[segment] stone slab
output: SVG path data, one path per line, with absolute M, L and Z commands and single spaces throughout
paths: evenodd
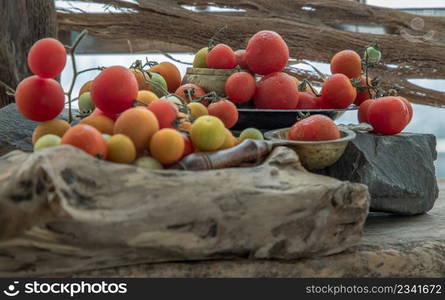
M 33 148 L 32 143 L 32 135 L 35 128 L 39 123 L 27 119 L 19 112 L 15 103 L 12 103 L 0 109 L 0 155 L 4 154 L 16 149 L 26 151 L 32 151 Z M 64 109 L 58 118 L 68 120 L 68 113 L 67 109 Z M 73 109 L 73 115 L 79 112 Z
M 371 196 L 371 210 L 410 215 L 420 214 L 430 210 L 438 196 L 438 187 L 436 182 L 434 161 L 437 157 L 435 136 L 430 134 L 422 134 L 404 133 L 392 136 L 385 136 L 367 133 L 357 133 L 356 139 L 350 143 L 341 159 L 336 164 L 318 173 L 341 179 L 364 184 L 368 186 Z

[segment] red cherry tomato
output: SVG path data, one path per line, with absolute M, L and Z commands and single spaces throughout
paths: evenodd
M 413 109 L 412 105 L 406 98 L 399 96 L 398 98 L 402 100 L 406 105 L 408 109 L 409 113 L 409 119 L 408 123 L 410 123 L 412 119 L 413 115 Z
M 95 128 L 89 125 L 83 124 L 78 124 L 68 129 L 65 133 L 62 138 L 61 144 L 66 144 L 71 145 L 80 149 L 91 155 L 101 159 L 106 159 L 107 151 L 107 143 L 101 133 Z
M 90 115 L 91 116 L 99 115 L 103 115 L 107 117 L 108 117 L 114 121 L 118 118 L 120 114 L 109 114 L 104 112 L 97 107 L 96 107 Z
M 224 99 L 219 100 L 219 101 L 212 103 L 208 106 L 208 114 L 219 118 L 224 124 L 227 129 L 229 129 L 235 125 L 237 123 L 239 115 L 236 107 L 231 101 Z
M 402 100 L 397 97 L 390 96 L 388 97 L 384 97 L 374 100 L 373 104 L 369 106 L 367 116 L 368 123 L 372 125 L 374 129 L 374 132 L 383 134 L 388 135 L 394 135 L 399 133 L 405 128 L 408 123 L 409 119 L 409 111 L 406 104 Z
M 241 69 L 248 69 L 248 67 L 246 61 L 246 50 L 244 49 L 239 49 L 241 50 L 237 50 L 234 52 L 236 57 L 237 63 Z
M 52 38 L 44 38 L 34 43 L 30 50 L 28 54 L 28 65 L 31 71 L 35 74 L 43 78 L 54 78 L 60 74 L 65 67 L 67 54 L 65 48 L 63 44 L 57 40 Z
M 368 123 L 367 115 L 370 105 L 374 103 L 375 102 L 373 99 L 369 99 L 360 104 L 358 111 L 358 119 L 360 123 Z
M 329 108 L 325 102 L 324 101 L 322 96 L 318 96 L 316 99 L 317 109 L 327 109 Z
M 17 86 L 15 96 L 16 104 L 20 112 L 27 118 L 31 120 L 41 122 L 53 119 L 64 109 L 64 91 L 58 82 L 53 79 L 47 78 L 48 79 L 41 78 L 35 75 L 23 79 Z
M 90 91 L 93 101 L 98 108 L 104 112 L 111 114 L 118 114 L 131 107 L 134 99 L 136 99 L 138 92 L 138 83 L 133 73 L 127 68 L 120 66 L 112 66 L 102 71 L 93 81 Z
M 255 106 L 260 109 L 294 109 L 298 104 L 298 98 L 299 96 L 297 87 L 294 80 L 287 74 L 280 72 L 276 72 L 265 76 L 258 82 L 254 98 Z
M 233 69 L 237 64 L 236 56 L 232 49 L 228 46 L 224 44 L 218 44 L 208 52 L 206 59 L 206 63 L 208 68 L 221 69 Z
M 337 127 L 333 121 L 329 117 L 322 115 L 313 115 L 309 117 L 295 123 L 288 132 L 288 140 L 313 141 L 334 140 L 340 138 L 340 133 Z
M 362 104 L 365 101 L 369 99 L 371 99 L 371 95 L 374 93 L 368 89 L 362 90 L 357 89 L 357 95 L 354 101 L 354 104 L 358 106 Z M 360 85 L 362 86 L 366 86 L 366 77 L 362 75 Z M 370 81 L 369 78 L 368 81 Z
M 289 57 L 289 50 L 284 40 L 278 33 L 271 31 L 260 31 L 251 37 L 251 38 L 248 42 L 246 49 L 246 62 L 249 70 L 257 74 L 264 75 L 280 71 L 287 65 Z
M 318 97 L 311 93 L 307 92 L 298 92 L 299 96 L 298 105 L 297 103 L 296 109 L 320 109 L 320 102 L 319 97 Z
M 192 153 L 196 152 L 196 149 L 193 144 L 190 138 L 187 134 L 181 133 L 184 139 L 184 151 L 182 157 L 179 159 L 181 159 Z
M 231 75 L 227 80 L 225 84 L 225 92 L 228 98 L 235 103 L 243 103 L 248 101 L 252 98 L 255 93 L 256 87 L 256 82 L 254 77 L 250 73 L 244 72 L 238 72 Z
M 345 75 L 349 78 L 359 78 L 361 75 L 361 59 L 359 54 L 352 50 L 343 50 L 334 55 L 334 56 L 331 60 L 331 73 L 333 74 L 340 73 Z
M 328 108 L 338 109 L 342 109 L 346 108 L 353 103 L 356 97 L 356 89 L 355 89 L 347 76 L 343 74 L 334 74 L 324 81 L 323 86 L 321 92 L 323 99 L 323 101 Z
M 177 106 L 169 100 L 160 98 L 154 101 L 147 107 L 151 112 L 155 115 L 159 122 L 159 129 L 166 128 L 174 128 L 174 122 L 177 118 L 178 110 Z

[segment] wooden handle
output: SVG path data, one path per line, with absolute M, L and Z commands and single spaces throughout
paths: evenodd
M 171 167 L 171 169 L 192 170 L 205 170 L 218 169 L 236 166 L 242 163 L 256 160 L 261 158 L 270 152 L 272 147 L 269 142 L 262 140 L 253 140 L 247 139 L 235 147 L 214 152 L 198 152 L 189 155 L 179 162 Z

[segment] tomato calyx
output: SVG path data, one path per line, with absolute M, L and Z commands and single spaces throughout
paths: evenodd
M 208 101 L 211 102 L 208 104 L 213 103 L 219 101 L 221 98 L 215 93 L 217 92 L 212 91 L 200 97 L 194 99 L 189 102 L 198 102 L 200 103 Z M 188 89 L 184 90 L 185 91 Z

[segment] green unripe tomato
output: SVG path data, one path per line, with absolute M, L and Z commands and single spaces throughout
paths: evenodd
M 111 135 L 103 133 L 102 135 L 106 142 L 111 136 Z
M 182 104 L 181 100 L 177 97 L 174 95 L 170 95 L 163 97 L 163 98 L 168 100 L 173 103 L 177 105 L 177 106 L 181 106 Z
M 34 145 L 34 152 L 36 152 L 44 148 L 50 147 L 57 146 L 61 144 L 61 139 L 59 136 L 52 134 L 48 134 L 39 138 Z
M 205 48 L 200 49 L 195 55 L 193 63 L 193 67 L 196 68 L 207 68 L 206 59 L 207 55 L 209 51 L 208 47 L 203 47 Z
M 151 157 L 141 157 L 135 161 L 134 164 L 139 167 L 150 170 L 155 170 L 164 169 L 161 163 L 160 163 L 155 159 Z
M 263 134 L 258 129 L 254 128 L 245 128 L 241 133 L 239 137 L 240 142 L 244 141 L 245 139 L 262 140 L 264 139 Z
M 381 59 L 381 51 L 371 46 L 369 47 L 367 47 L 365 51 L 365 62 L 366 60 L 369 64 L 373 64 L 375 65 L 379 63 Z
M 154 72 L 148 72 L 150 78 L 151 90 L 154 93 L 160 98 L 164 96 L 165 94 L 163 90 L 167 90 L 167 83 L 163 77 L 159 74 Z
M 78 104 L 80 112 L 89 112 L 94 110 L 95 108 L 95 106 L 92 100 L 90 92 L 86 92 L 81 94 L 78 100 Z

